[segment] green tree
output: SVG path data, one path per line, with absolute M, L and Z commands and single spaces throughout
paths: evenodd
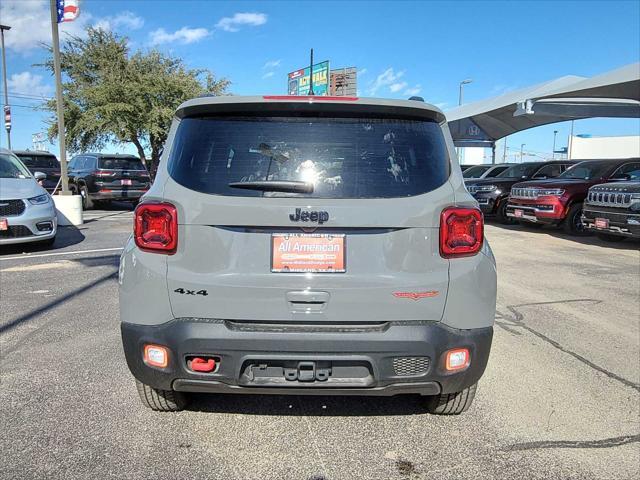
M 72 152 L 102 149 L 109 142 L 123 144 L 132 143 L 143 160 L 150 162 L 152 176 L 156 172 L 161 152 L 166 139 L 174 111 L 185 100 L 202 95 L 224 95 L 230 83 L 227 79 L 216 79 L 213 73 L 205 69 L 188 69 L 180 58 L 170 56 L 155 50 L 131 53 L 126 38 L 100 29 L 88 28 L 86 38 L 70 37 L 61 46 L 61 68 L 63 76 L 63 95 L 65 111 L 66 138 L 68 149 Z M 58 136 L 57 125 L 54 117 L 50 122 L 48 132 L 50 139 Z M 45 108 L 55 114 L 55 99 L 45 103 Z M 53 60 L 51 56 L 43 65 L 53 73 Z

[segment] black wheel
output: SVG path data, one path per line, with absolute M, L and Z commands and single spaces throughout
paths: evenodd
M 526 221 L 524 221 L 520 220 L 519 222 L 523 227 L 535 229 L 543 229 L 541 228 L 545 225 L 541 223 L 537 223 Z
M 565 232 L 571 235 L 583 235 L 587 233 L 584 225 L 581 218 L 582 216 L 582 211 L 583 207 L 582 203 L 576 203 L 570 207 L 569 211 L 563 223 L 563 228 Z
M 182 410 L 187 406 L 188 402 L 187 397 L 183 393 L 170 390 L 162 390 L 151 387 L 136 380 L 137 391 L 143 404 L 152 410 L 166 412 L 173 412 Z
M 429 413 L 443 415 L 457 415 L 466 411 L 471 405 L 475 396 L 477 384 L 475 384 L 459 392 L 447 394 L 441 394 L 428 397 L 426 406 Z
M 596 233 L 597 237 L 605 241 L 612 242 L 619 242 L 623 241 L 626 237 L 621 236 L 604 233 Z
M 81 185 L 83 186 L 80 186 L 80 194 L 82 198 L 82 204 L 83 210 L 88 210 L 93 208 L 94 206 L 93 202 L 90 197 L 89 194 L 87 187 L 85 185 Z
M 499 222 L 503 224 L 513 224 L 516 222 L 512 218 L 507 216 L 506 211 L 507 206 L 508 202 L 506 197 L 505 199 L 500 200 L 498 206 L 496 210 L 496 217 Z

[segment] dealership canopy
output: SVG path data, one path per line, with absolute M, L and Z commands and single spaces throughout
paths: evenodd
M 507 93 L 503 95 L 457 107 L 447 112 L 447 117 L 454 141 L 457 146 L 482 147 L 493 147 L 496 140 L 517 132 L 538 126 L 567 120 L 598 117 L 611 117 L 640 118 L 640 63 L 636 63 L 590 78 L 575 76 L 566 76 L 530 87 Z

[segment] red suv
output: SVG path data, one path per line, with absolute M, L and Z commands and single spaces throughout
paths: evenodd
M 566 233 L 577 235 L 584 233 L 585 229 L 581 219 L 584 200 L 590 187 L 597 184 L 614 181 L 630 180 L 630 172 L 640 169 L 640 158 L 631 159 L 605 160 L 589 160 L 581 162 L 573 166 L 557 177 L 552 179 L 517 183 L 512 187 L 506 211 L 507 216 L 515 219 L 526 225 L 547 225 L 562 226 Z

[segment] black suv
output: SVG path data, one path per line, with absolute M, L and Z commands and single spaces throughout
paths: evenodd
M 619 241 L 629 238 L 640 239 L 640 168 L 626 174 L 631 181 L 616 182 L 601 184 L 591 187 L 583 204 L 582 221 L 587 229 L 596 233 L 599 237 L 609 241 Z
M 41 181 L 41 185 L 51 194 L 59 183 L 61 169 L 59 161 L 56 156 L 51 153 L 45 151 L 13 150 L 13 153 L 21 160 L 31 173 L 40 172 L 46 174 L 46 178 Z
M 524 180 L 554 178 L 577 162 L 568 160 L 560 160 L 544 162 L 528 162 L 514 165 L 493 178 L 466 181 L 466 185 L 468 190 L 478 202 L 482 212 L 486 215 L 495 215 L 500 223 L 510 223 L 514 222 L 505 214 L 511 187 L 515 184 Z
M 82 196 L 84 209 L 89 209 L 98 204 L 106 207 L 112 200 L 129 201 L 136 204 L 141 196 L 145 194 L 149 188 L 151 183 L 150 176 L 142 161 L 133 155 L 87 153 L 76 156 L 69 162 L 69 181 L 71 189 Z

